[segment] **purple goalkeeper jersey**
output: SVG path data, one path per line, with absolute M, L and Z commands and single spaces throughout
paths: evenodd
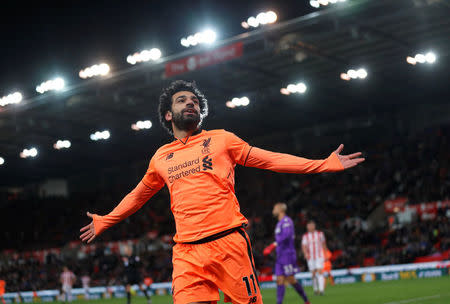
M 289 216 L 285 215 L 277 224 L 275 231 L 275 240 L 277 243 L 277 263 L 286 264 L 296 263 L 297 259 L 294 242 L 295 238 L 294 223 Z

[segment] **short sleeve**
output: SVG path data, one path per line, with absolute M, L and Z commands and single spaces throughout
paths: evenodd
M 249 153 L 252 148 L 249 144 L 234 134 L 230 132 L 225 131 L 226 140 L 226 144 L 228 152 L 232 159 L 238 164 L 244 166 L 248 158 Z
M 307 245 L 307 240 L 305 236 L 306 235 L 303 235 L 302 240 L 302 245 Z
M 160 175 L 158 173 L 155 167 L 155 156 L 153 156 L 153 157 L 150 161 L 148 168 L 143 178 L 142 179 L 142 183 L 149 188 L 154 189 L 152 190 L 157 190 L 161 189 L 164 185 L 164 181 Z

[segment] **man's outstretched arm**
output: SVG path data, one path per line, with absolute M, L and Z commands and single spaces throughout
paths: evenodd
M 102 216 L 88 212 L 87 213 L 88 217 L 92 218 L 92 222 L 80 229 L 81 234 L 80 239 L 89 243 L 94 240 L 96 236 L 97 236 L 110 227 L 118 223 L 134 213 L 142 207 L 159 189 L 153 189 L 147 186 L 142 181 L 128 194 L 122 200 L 108 215 Z
M 254 147 L 251 147 L 246 160 L 243 165 L 245 166 L 271 170 L 276 172 L 287 173 L 309 173 L 332 172 L 341 171 L 355 166 L 364 161 L 366 159 L 358 157 L 363 153 L 359 152 L 348 155 L 341 155 L 340 152 L 344 149 L 342 143 L 337 149 L 330 154 L 328 158 L 319 160 L 313 160 L 282 153 L 273 152 Z
M 94 240 L 96 236 L 100 234 L 105 230 L 129 216 L 141 208 L 148 200 L 151 197 L 161 189 L 164 185 L 164 181 L 160 176 L 155 168 L 155 160 L 152 158 L 146 173 L 140 183 L 127 195 L 123 199 L 114 209 L 112 212 L 105 216 L 101 216 L 87 212 L 88 217 L 92 218 L 92 222 L 79 230 L 83 233 L 80 236 L 81 240 L 89 243 Z

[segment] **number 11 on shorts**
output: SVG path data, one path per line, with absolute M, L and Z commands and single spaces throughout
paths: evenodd
M 252 294 L 252 292 L 250 284 L 248 277 L 248 276 L 244 277 L 242 279 L 245 283 L 248 294 L 248 296 L 251 296 Z M 254 293 L 257 294 L 256 288 L 255 279 L 253 274 L 251 274 L 250 277 L 252 281 L 253 285 Z

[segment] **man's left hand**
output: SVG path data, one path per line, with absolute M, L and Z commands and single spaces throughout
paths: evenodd
M 337 154 L 338 158 L 345 169 L 348 169 L 353 167 L 366 160 L 364 159 L 366 158 L 361 158 L 362 153 L 360 152 L 355 153 L 347 155 L 340 155 L 340 151 L 341 153 L 345 145 L 341 144 L 340 145 L 340 146 L 333 152 Z

